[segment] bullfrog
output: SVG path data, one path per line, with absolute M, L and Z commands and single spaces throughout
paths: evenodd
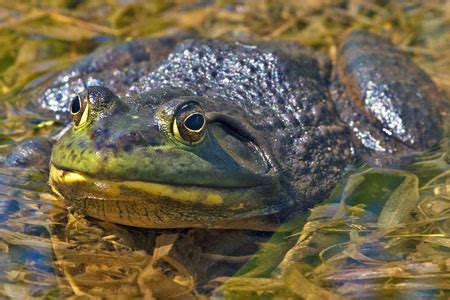
M 137 39 L 99 49 L 57 76 L 43 88 L 37 100 L 40 107 L 51 112 L 60 122 L 69 124 L 52 147 L 49 168 L 49 183 L 53 192 L 65 199 L 71 207 L 89 216 L 114 223 L 147 228 L 206 228 L 272 230 L 293 214 L 302 213 L 326 198 L 354 161 L 359 159 L 378 167 L 400 166 L 414 160 L 414 154 L 436 145 L 442 138 L 442 122 L 438 105 L 444 98 L 429 76 L 389 41 L 375 34 L 364 31 L 352 31 L 342 40 L 334 67 L 326 56 L 294 42 L 242 42 L 192 38 L 181 35 L 169 37 Z

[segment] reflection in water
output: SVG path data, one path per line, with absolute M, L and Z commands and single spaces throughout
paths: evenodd
M 48 219 L 53 204 L 40 192 L 46 189 L 46 181 L 45 174 L 36 174 L 36 171 L 15 169 L 0 167 L 0 257 L 0 279 L 3 284 L 2 295 L 17 299 L 23 299 L 30 295 L 48 294 L 58 290 L 58 286 L 53 265 L 52 248 Z
M 264 294 L 282 297 L 291 297 L 295 295 L 305 298 L 312 295 L 319 299 L 341 295 L 352 297 L 389 297 L 411 296 L 421 298 L 436 297 L 449 288 L 447 271 L 450 266 L 448 255 L 450 224 L 449 210 L 450 206 L 450 171 L 447 151 L 408 167 L 408 171 L 384 170 L 356 170 L 339 188 L 332 202 L 313 208 L 305 226 L 295 234 L 296 243 L 287 253 L 275 271 L 276 276 L 269 279 L 260 277 L 263 273 L 251 267 L 246 270 L 246 275 L 250 274 L 252 278 L 230 278 L 222 288 L 219 295 L 247 297 Z M 260 251 L 268 260 L 274 250 L 264 249 Z
M 146 294 L 164 298 L 178 295 L 184 299 L 189 295 L 210 292 L 216 286 L 209 283 L 209 279 L 224 276 L 232 276 L 250 257 L 270 235 L 258 232 L 231 230 L 153 230 L 134 228 L 93 220 L 88 220 L 80 215 L 68 213 L 63 202 L 48 193 L 47 181 L 48 171 L 27 168 L 21 169 L 5 168 L 0 167 L 2 207 L 0 205 L 0 263 L 1 267 L 0 276 L 4 295 L 16 298 L 24 298 L 28 296 L 68 296 L 72 294 L 83 295 L 117 295 L 140 296 Z
M 281 297 L 306 296 L 311 293 L 319 297 L 342 295 L 358 297 L 395 295 L 399 293 L 423 297 L 435 296 L 449 287 L 445 269 L 450 267 L 447 254 L 450 226 L 450 170 L 447 153 L 440 151 L 433 154 L 403 171 L 360 168 L 355 170 L 343 181 L 329 200 L 313 209 L 305 226 L 301 218 L 284 226 L 267 242 L 271 234 L 234 230 L 153 230 L 134 228 L 89 219 L 65 209 L 64 203 L 49 193 L 47 185 L 47 170 L 0 167 L 0 199 L 0 255 L 2 294 L 14 298 L 23 298 L 27 296 L 114 295 L 169 297 L 194 299 L 199 294 L 210 294 L 215 288 L 214 297 L 252 297 L 258 294 Z M 232 277 L 240 269 L 240 277 Z

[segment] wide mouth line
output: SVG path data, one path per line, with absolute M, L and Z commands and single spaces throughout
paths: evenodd
M 72 169 L 59 166 L 51 161 L 51 167 L 55 168 L 56 170 L 79 175 L 85 177 L 89 177 L 99 182 L 103 181 L 107 181 L 119 183 L 127 181 L 128 182 L 135 182 L 152 184 L 156 184 L 170 186 L 176 188 L 190 188 L 213 189 L 231 190 L 234 189 L 247 189 L 268 186 L 269 184 L 242 185 L 227 186 L 223 185 L 216 185 L 194 184 L 189 184 L 174 182 L 153 181 L 145 180 L 133 179 L 135 180 L 122 179 L 107 177 L 96 177 L 96 174 L 87 173 Z

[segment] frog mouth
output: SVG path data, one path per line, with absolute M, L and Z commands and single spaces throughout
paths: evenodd
M 183 203 L 195 202 L 210 206 L 221 205 L 224 201 L 224 192 L 232 189 L 218 189 L 214 187 L 192 186 L 180 186 L 169 184 L 143 181 L 129 180 L 122 181 L 99 179 L 93 177 L 76 171 L 61 169 L 50 163 L 49 184 L 54 192 L 64 198 L 93 198 L 107 200 L 115 200 L 119 199 L 122 201 L 126 200 L 133 201 L 137 198 L 141 199 L 150 197 L 168 199 Z M 243 189 L 242 187 L 234 190 Z
M 180 186 L 160 183 L 137 181 L 119 181 L 99 179 L 76 171 L 61 169 L 50 163 L 49 184 L 53 192 L 60 197 L 70 206 L 81 211 L 89 216 L 110 222 L 133 226 L 152 228 L 185 228 L 192 227 L 225 228 L 236 229 L 240 228 L 260 230 L 273 230 L 272 222 L 258 220 L 263 216 L 267 216 L 279 212 L 290 203 L 278 200 L 286 196 L 279 186 L 261 185 L 250 188 L 222 188 L 199 186 Z

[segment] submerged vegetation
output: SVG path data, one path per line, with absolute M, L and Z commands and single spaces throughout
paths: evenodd
M 388 297 L 399 296 L 448 298 L 450 294 L 450 155 L 447 136 L 439 149 L 424 154 L 421 160 L 401 170 L 373 169 L 363 166 L 351 170 L 327 201 L 311 210 L 311 214 L 285 225 L 273 236 L 248 231 L 190 230 L 154 230 L 134 229 L 89 219 L 67 210 L 62 202 L 51 194 L 47 187 L 47 170 L 28 170 L 0 167 L 0 298 L 43 298 L 73 296 L 111 296 L 188 299 L 230 297 L 244 300 L 250 297 L 273 298 L 303 298 Z M 34 1 L 0 1 L 0 164 L 10 146 L 26 137 L 56 134 L 61 128 L 58 123 L 29 109 L 33 87 L 47 74 L 63 69 L 99 46 L 140 36 L 159 36 L 181 31 L 195 31 L 201 36 L 226 39 L 293 40 L 320 51 L 334 59 L 342 36 L 352 28 L 361 28 L 381 34 L 409 53 L 446 93 L 450 94 L 450 3 L 446 1 L 362 1 L 296 0 L 200 1 L 164 0 L 144 1 L 113 0 L 104 1 L 62 0 Z M 442 114 L 448 128 L 449 102 L 443 104 Z

